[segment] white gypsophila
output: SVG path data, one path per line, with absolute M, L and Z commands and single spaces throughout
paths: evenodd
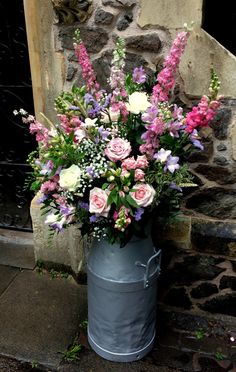
M 150 102 L 148 101 L 148 97 L 146 93 L 142 92 L 133 92 L 129 97 L 129 101 L 126 105 L 127 108 L 131 113 L 138 114 L 147 110 L 147 109 L 150 105 Z
M 80 169 L 77 165 L 73 164 L 69 168 L 61 170 L 59 177 L 59 185 L 63 188 L 69 191 L 74 192 L 75 190 L 79 188 L 81 180 L 81 171 Z

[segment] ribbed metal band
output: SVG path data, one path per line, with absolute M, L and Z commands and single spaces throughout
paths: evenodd
M 138 350 L 130 353 L 118 353 L 107 350 L 99 346 L 93 339 L 89 331 L 89 326 L 88 329 L 88 340 L 90 345 L 95 352 L 102 357 L 106 359 L 111 361 L 122 362 L 130 362 L 141 359 L 142 358 L 152 349 L 154 343 L 155 337 L 155 333 L 147 345 L 141 349 Z

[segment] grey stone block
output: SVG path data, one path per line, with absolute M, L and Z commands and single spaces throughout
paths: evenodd
M 8 288 L 1 297 L 0 302 L 0 322 L 1 326 L 0 339 L 0 351 L 3 355 L 7 355 L 21 360 L 38 362 L 50 367 L 57 367 L 62 358 L 61 352 L 66 350 L 71 343 L 78 329 L 80 321 L 85 319 L 86 315 L 86 287 L 78 286 L 73 280 L 59 279 L 51 279 L 46 275 L 40 276 L 36 273 L 31 271 L 24 271 L 18 275 L 14 281 Z
M 3 292 L 4 292 L 11 282 L 19 272 L 19 269 L 14 268 L 0 265 L 0 297 Z

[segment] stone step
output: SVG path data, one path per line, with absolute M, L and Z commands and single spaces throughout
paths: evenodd
M 33 237 L 33 234 L 28 232 L 15 231 L 15 230 L 0 229 L 0 265 L 10 266 L 20 268 L 33 269 L 35 265 Z

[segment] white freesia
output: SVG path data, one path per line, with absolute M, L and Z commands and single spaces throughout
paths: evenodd
M 46 216 L 45 220 L 45 224 L 51 224 L 57 222 L 58 218 L 58 215 L 53 214 L 55 213 L 50 213 Z
M 82 139 L 86 137 L 87 135 L 86 131 L 83 129 L 77 129 L 74 133 L 76 141 L 79 143 L 83 140 Z
M 113 111 L 112 108 L 109 108 L 109 114 L 107 113 L 102 113 L 102 117 L 101 117 L 100 121 L 104 123 L 110 123 L 110 121 L 113 122 L 117 122 L 120 115 L 120 111 L 119 110 L 117 111 Z
M 146 93 L 142 92 L 133 92 L 129 97 L 129 101 L 126 105 L 127 108 L 131 113 L 138 114 L 147 110 L 147 109 L 150 105 L 150 102 L 148 101 L 148 97 Z
M 97 118 L 93 119 L 89 118 L 86 118 L 85 121 L 85 127 L 91 127 L 95 126 L 95 124 L 97 120 Z M 83 124 L 82 125 L 83 127 Z
M 74 192 L 80 186 L 81 176 L 81 172 L 80 168 L 76 165 L 72 164 L 69 168 L 61 170 L 59 177 L 59 185 L 63 188 L 69 191 Z

